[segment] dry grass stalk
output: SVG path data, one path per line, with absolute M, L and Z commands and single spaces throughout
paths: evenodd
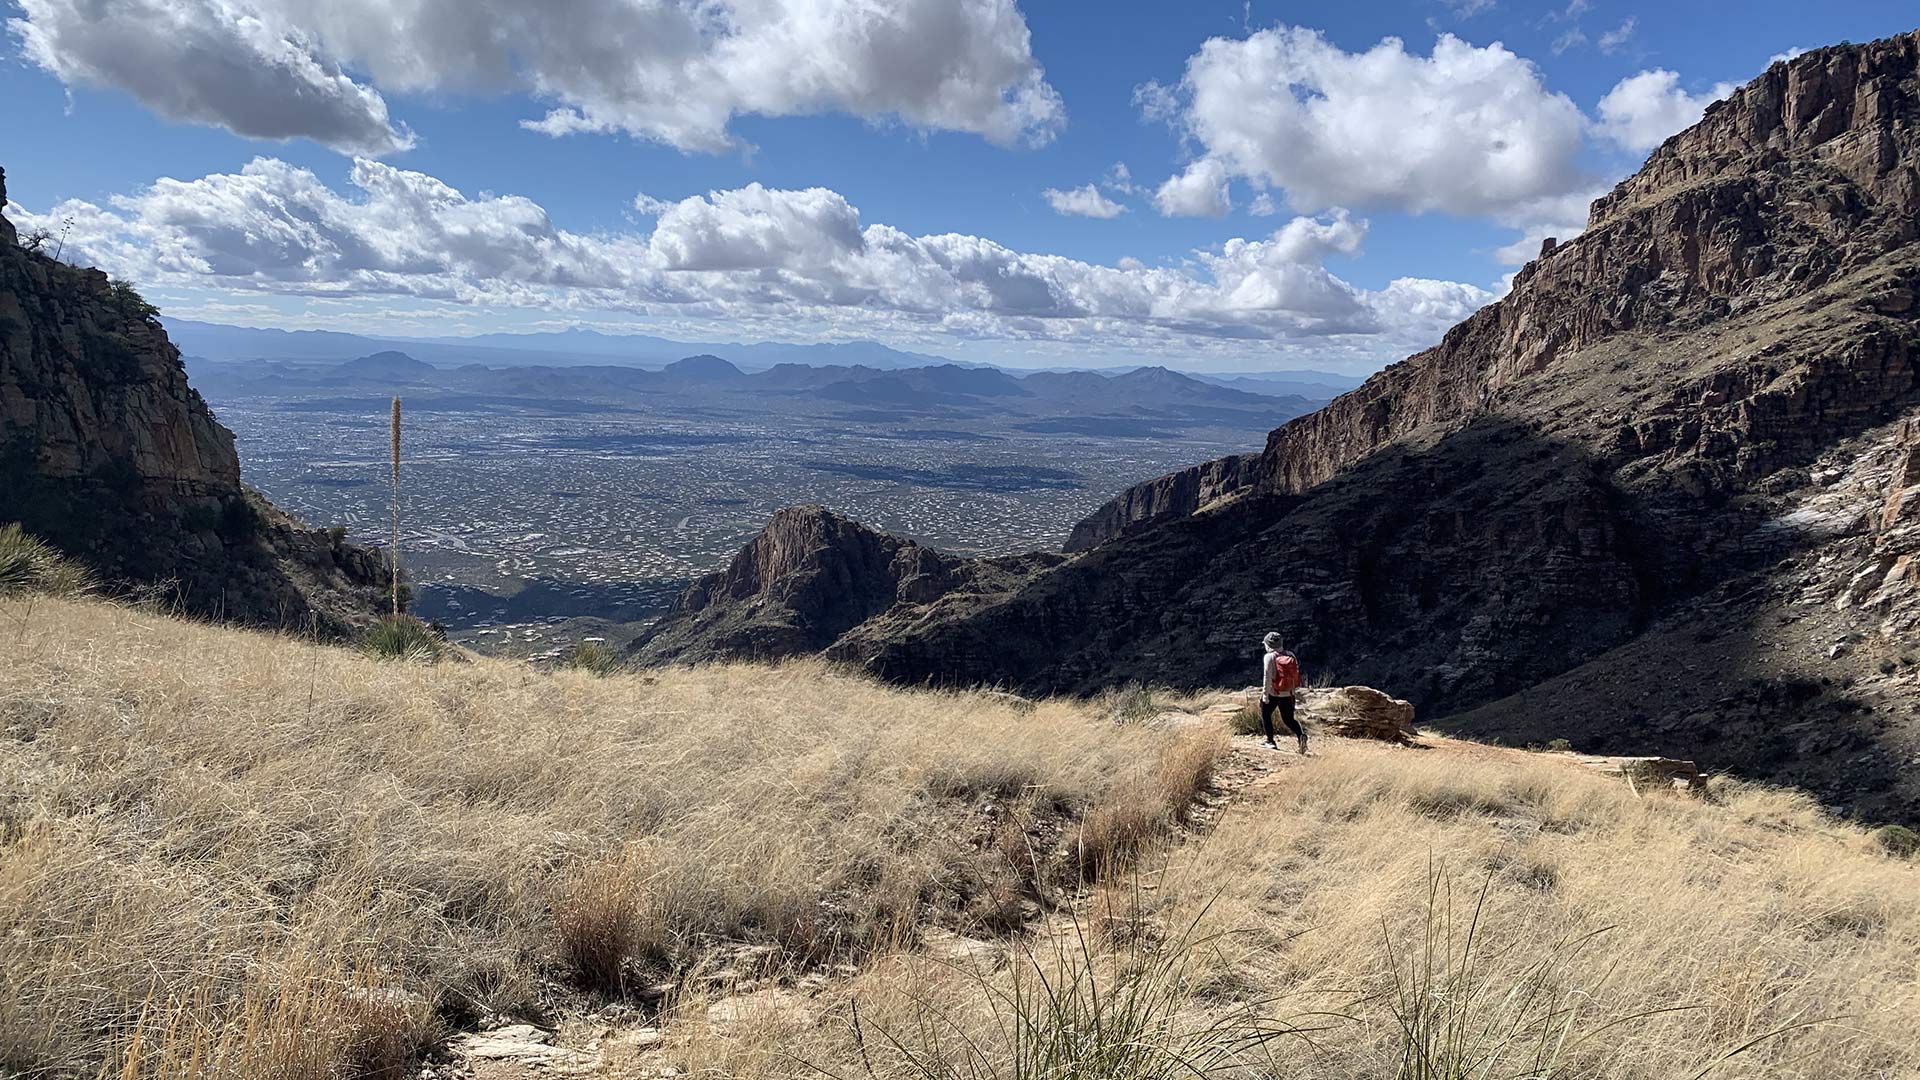
M 394 396 L 391 403 L 390 437 L 392 536 L 390 554 L 392 615 L 397 619 L 401 613 L 401 560 L 400 537 L 401 499 L 401 436 L 402 406 L 400 396 Z

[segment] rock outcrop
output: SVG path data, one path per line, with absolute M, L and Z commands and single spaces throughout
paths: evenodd
M 1823 485 L 1827 473 L 1906 477 L 1899 423 L 1920 424 L 1920 34 L 1820 50 L 1774 66 L 1657 150 L 1644 168 L 1595 204 L 1585 234 L 1549 248 L 1518 274 L 1510 294 L 1325 408 L 1274 430 L 1261 455 L 1212 462 L 1126 492 L 1074 532 L 1075 558 L 1016 577 L 1002 589 L 970 588 L 883 609 L 838 634 L 822 651 L 898 682 L 1001 685 L 1031 693 L 1084 692 L 1129 679 L 1192 687 L 1237 682 L 1263 630 L 1283 629 L 1312 677 L 1390 688 L 1430 718 L 1484 734 L 1629 746 L 1794 780 L 1855 805 L 1920 811 L 1920 780 L 1899 767 L 1920 754 L 1916 691 L 1898 648 L 1863 649 L 1822 635 L 1904 636 L 1914 561 L 1907 480 Z M 1842 733 L 1816 725 L 1784 745 L 1767 703 L 1793 693 L 1848 721 Z M 1847 504 L 1813 512 L 1852 521 L 1841 536 L 1780 523 L 1822 499 Z M 1671 692 L 1694 717 L 1666 724 L 1645 699 Z M 1821 680 L 1884 687 L 1872 702 L 1825 687 Z M 1735 635 L 1710 624 L 1728 616 L 1767 622 Z M 1780 658 L 1805 654 L 1827 666 L 1810 676 Z
M 824 650 L 857 625 L 888 611 L 910 611 L 950 593 L 1005 588 L 1016 579 L 1061 561 L 1062 556 L 1044 555 L 972 560 L 955 557 L 866 527 L 818 506 L 797 506 L 778 510 L 760 534 L 722 571 L 699 579 L 677 598 L 668 615 L 634 643 L 634 654 L 644 661 L 681 661 L 731 657 L 772 658 Z
M 1314 691 L 1304 695 L 1303 712 L 1330 733 L 1344 737 L 1403 743 L 1418 734 L 1414 724 L 1415 710 L 1412 704 L 1370 687 L 1348 686 L 1325 691 Z
M 375 612 L 389 571 L 383 557 L 296 522 L 242 484 L 233 435 L 216 421 L 201 396 L 190 387 L 180 357 L 144 300 L 100 271 L 67 265 L 20 244 L 16 229 L 0 214 L 0 521 L 13 521 L 91 566 L 112 587 L 154 592 L 196 614 L 247 623 L 338 633 Z

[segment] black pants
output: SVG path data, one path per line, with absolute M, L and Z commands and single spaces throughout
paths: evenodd
M 1304 744 L 1307 735 L 1295 718 L 1295 702 L 1291 696 L 1281 697 L 1263 695 L 1259 707 L 1262 729 L 1266 741 L 1270 743 L 1275 741 L 1272 717 L 1277 705 L 1283 724 Z

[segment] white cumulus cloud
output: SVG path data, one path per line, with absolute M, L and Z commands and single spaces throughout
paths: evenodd
M 629 313 L 682 320 L 699 319 L 792 334 L 820 325 L 881 336 L 926 333 L 1123 348 L 1220 347 L 1229 342 L 1322 343 L 1344 356 L 1361 352 L 1383 359 L 1426 343 L 1441 325 L 1491 297 L 1470 286 L 1428 282 L 1361 291 L 1325 269 L 1324 258 L 1359 252 L 1368 226 L 1345 212 L 1291 219 L 1264 238 L 1231 240 L 1172 265 L 1102 265 L 1052 254 L 1019 251 L 982 237 L 959 234 L 914 235 L 884 223 L 868 223 L 841 194 L 827 189 L 781 190 L 755 185 L 672 201 L 641 196 L 635 206 L 654 218 L 651 229 L 587 235 L 559 228 L 539 204 L 520 196 L 469 196 L 428 175 L 360 158 L 352 168 L 350 192 L 335 191 L 308 170 L 263 157 L 236 173 L 162 182 L 104 205 L 69 201 L 42 214 L 16 213 L 26 228 L 73 217 L 67 255 L 151 287 L 334 298 L 399 297 L 479 305 Z
M 381 154 L 411 146 L 411 134 L 391 121 L 382 95 L 344 75 L 336 61 L 317 53 L 292 27 L 259 19 L 240 6 L 220 0 L 187 3 L 154 0 L 18 0 L 26 17 L 8 22 L 26 57 L 67 84 L 117 87 L 168 119 L 221 126 L 244 136 L 267 139 L 305 137 L 350 153 Z
M 840 112 L 875 121 L 895 120 L 921 129 L 971 132 L 1003 144 L 1046 142 L 1064 124 L 1064 108 L 1032 53 L 1028 27 L 1013 0 L 566 0 L 19 0 L 22 16 L 8 23 L 30 60 L 66 82 L 119 88 L 161 114 L 265 138 L 307 137 L 344 151 L 371 154 L 405 148 L 409 133 L 388 119 L 386 93 L 528 93 L 552 107 L 525 125 L 550 134 L 621 132 L 690 151 L 716 151 L 740 145 L 729 126 L 737 115 L 780 116 Z
M 1208 157 L 1193 162 L 1184 171 L 1169 178 L 1155 192 L 1154 200 L 1162 215 L 1222 217 L 1232 209 L 1228 169 L 1220 160 Z
M 1588 120 L 1569 98 L 1546 88 L 1535 65 L 1497 44 L 1479 47 L 1442 33 L 1429 56 L 1409 52 L 1398 38 L 1388 38 L 1364 52 L 1346 52 L 1312 29 L 1276 26 L 1241 39 L 1213 38 L 1189 59 L 1177 89 L 1148 84 L 1135 93 L 1146 115 L 1167 117 L 1202 150 L 1201 157 L 1161 188 L 1161 207 L 1171 213 L 1220 213 L 1228 203 L 1226 180 L 1243 179 L 1258 189 L 1280 188 L 1296 211 L 1312 213 L 1339 206 L 1499 217 L 1516 204 L 1563 195 L 1589 185 L 1578 164 Z
M 1720 83 L 1704 94 L 1690 94 L 1680 87 L 1678 73 L 1663 69 L 1653 69 L 1622 79 L 1598 102 L 1599 132 L 1625 149 L 1637 153 L 1645 153 L 1660 145 L 1665 139 L 1698 121 L 1709 104 L 1732 93 L 1737 87 L 1730 83 Z
M 1041 193 L 1055 212 L 1063 215 L 1110 219 L 1126 212 L 1127 208 L 1122 204 L 1103 195 L 1095 184 L 1089 183 L 1080 187 L 1066 190 L 1047 188 Z

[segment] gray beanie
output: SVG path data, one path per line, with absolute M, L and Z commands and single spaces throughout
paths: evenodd
M 1269 650 L 1277 650 L 1281 648 L 1283 644 L 1283 639 L 1281 634 L 1277 632 L 1269 632 L 1263 637 L 1262 642 L 1263 646 Z

